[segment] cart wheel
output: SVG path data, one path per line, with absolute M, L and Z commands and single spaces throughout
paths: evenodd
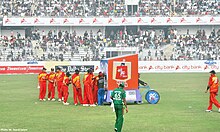
M 159 102 L 160 98 L 160 96 L 158 92 L 154 90 L 150 90 L 146 93 L 145 98 L 149 104 L 157 104 Z

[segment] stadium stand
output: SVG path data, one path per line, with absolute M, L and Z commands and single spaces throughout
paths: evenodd
M 104 56 L 103 49 L 106 47 L 139 47 L 140 60 L 192 60 L 219 59 L 219 53 L 218 53 L 220 38 L 220 28 L 216 32 L 214 28 L 208 35 L 204 30 L 199 30 L 194 34 L 179 34 L 176 29 L 171 29 L 167 31 L 167 38 L 163 30 L 141 30 L 138 32 L 130 34 L 130 33 L 120 31 L 114 34 L 114 36 L 104 36 L 100 38 L 98 34 L 92 37 L 90 33 L 85 32 L 83 36 L 73 35 L 76 33 L 70 33 L 67 31 L 63 31 L 59 30 L 57 34 L 50 31 L 47 33 L 38 30 L 32 31 L 31 37 L 20 37 L 19 32 L 15 35 L 1 37 L 1 44 L 0 50 L 2 55 L 1 60 L 9 61 L 40 60 L 79 60 L 84 61 L 95 60 L 99 60 Z
M 135 27 L 135 30 L 128 30 L 122 26 L 116 30 L 104 29 L 96 31 L 92 30 L 85 31 L 83 34 L 77 32 L 80 31 L 62 29 L 46 30 L 35 28 L 31 28 L 28 35 L 23 35 L 22 31 L 13 32 L 13 27 L 5 34 L 1 34 L 0 43 L 0 61 L 15 61 L 36 60 L 40 61 L 47 60 L 57 60 L 61 61 L 65 60 L 78 61 L 82 61 L 99 60 L 105 57 L 104 49 L 110 47 L 138 47 L 139 60 L 194 60 L 219 59 L 219 53 L 220 31 L 219 27 L 215 28 L 210 26 L 209 29 L 201 27 L 187 29 L 187 32 L 181 32 L 181 27 L 175 26 L 165 27 L 149 28 Z M 174 3 L 168 0 L 140 0 L 138 5 L 126 5 L 125 0 L 121 0 L 117 1 L 113 0 L 81 0 L 37 0 L 33 1 L 27 0 L 2 0 L 0 3 L 0 18 L 7 17 L 119 17 L 160 16 L 164 17 L 168 16 L 172 17 L 183 16 L 219 16 L 220 12 L 220 4 L 219 0 L 178 0 Z

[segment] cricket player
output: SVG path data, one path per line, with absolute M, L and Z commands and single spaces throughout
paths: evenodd
M 99 72 L 98 77 L 97 83 L 98 87 L 98 105 L 102 105 L 104 101 L 105 90 L 104 87 L 104 76 L 102 72 Z
M 51 72 L 47 75 L 48 85 L 48 100 L 55 101 L 55 75 L 54 68 L 51 68 Z
M 93 95 L 94 103 L 97 104 L 98 100 L 98 84 L 99 74 L 98 76 L 94 76 L 93 79 Z
M 38 76 L 39 86 L 40 84 L 39 98 L 40 101 L 46 101 L 45 97 L 46 93 L 47 78 L 46 68 L 43 68 L 41 74 L 40 72 Z
M 128 111 L 128 110 L 126 102 L 126 93 L 123 88 L 124 88 L 124 83 L 121 83 L 118 88 L 117 88 L 112 92 L 110 97 L 113 101 L 116 115 L 115 130 L 117 132 L 121 132 L 123 124 L 123 123 L 124 117 L 123 119 L 124 110 L 123 103 L 126 109 L 126 114 Z
M 78 100 L 81 105 L 83 103 L 82 98 L 82 92 L 80 80 L 79 71 L 78 69 L 76 70 L 75 71 L 75 72 L 72 76 L 71 80 L 73 88 L 74 102 L 75 105 L 78 105 Z
M 92 106 L 96 106 L 94 103 L 93 99 L 93 95 L 92 88 L 93 84 L 92 77 L 93 79 L 93 74 L 91 69 L 88 69 L 87 73 L 85 74 L 83 79 L 84 87 L 84 95 L 83 106 L 90 106 L 88 105 Z
M 69 105 L 68 101 L 67 103 L 69 92 L 68 91 L 68 87 L 71 82 L 70 83 L 70 78 L 69 78 L 71 75 L 68 71 L 64 77 L 62 87 L 64 97 L 63 104 L 65 105 Z
M 209 103 L 208 110 L 207 108 L 206 112 L 212 112 L 212 107 L 213 103 L 218 109 L 218 112 L 220 112 L 220 105 L 216 98 L 218 92 L 219 82 L 218 77 L 217 79 L 216 72 L 213 70 L 209 72 L 210 74 L 209 80 L 207 88 L 208 89 L 204 92 L 207 93 L 209 89 L 210 94 Z
M 62 100 L 63 96 L 62 87 L 61 89 L 63 82 L 63 81 L 65 74 L 62 70 L 61 72 L 61 68 L 59 66 L 56 71 L 56 83 L 58 94 L 58 101 L 60 102 Z

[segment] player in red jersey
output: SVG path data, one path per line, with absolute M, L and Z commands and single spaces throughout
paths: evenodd
M 93 97 L 92 87 L 93 83 L 92 78 L 93 78 L 93 74 L 91 69 L 89 69 L 86 74 L 85 74 L 83 79 L 84 87 L 84 95 L 83 106 L 90 106 L 88 105 L 93 106 L 97 106 L 94 104 Z
M 94 103 L 97 104 L 98 102 L 98 85 L 99 75 L 95 76 L 93 78 L 93 95 Z
M 54 68 L 51 68 L 51 72 L 47 75 L 48 85 L 48 100 L 55 101 L 55 75 Z
M 205 111 L 210 112 L 212 112 L 212 107 L 213 103 L 218 109 L 218 112 L 220 112 L 220 105 L 217 99 L 216 98 L 218 92 L 219 82 L 218 77 L 217 79 L 216 73 L 213 69 L 211 72 L 210 70 L 210 75 L 208 84 L 207 89 L 205 92 L 207 93 L 209 89 L 210 94 L 209 103 L 208 109 Z
M 71 82 L 70 83 L 70 78 L 69 78 L 71 75 L 68 71 L 64 77 L 62 87 L 64 97 L 63 104 L 65 105 L 69 105 L 68 101 L 67 103 L 69 92 L 68 91 L 68 87 Z
M 63 95 L 62 88 L 61 89 L 63 82 L 63 81 L 65 74 L 62 70 L 61 72 L 61 68 L 58 67 L 56 71 L 56 75 L 55 80 L 56 78 L 56 83 L 58 94 L 58 100 L 59 102 L 63 99 Z
M 40 101 L 46 101 L 45 97 L 46 93 L 46 91 L 47 77 L 46 68 L 43 68 L 41 74 L 40 72 L 38 76 L 39 86 L 40 84 L 39 98 Z
M 80 81 L 79 70 L 75 70 L 75 72 L 72 76 L 71 80 L 72 80 L 73 91 L 74 99 L 74 104 L 77 105 L 78 105 L 78 100 L 81 105 L 83 103 L 82 98 L 82 92 L 81 85 Z

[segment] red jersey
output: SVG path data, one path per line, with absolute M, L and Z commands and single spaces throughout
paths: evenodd
M 85 75 L 84 73 L 83 82 L 84 84 L 85 82 L 85 81 L 88 75 L 88 73 L 86 73 Z
M 68 86 L 70 83 L 70 79 L 68 78 L 70 77 L 64 76 L 63 80 L 63 84 L 64 86 Z
M 58 82 L 62 82 L 64 78 L 65 74 L 64 72 L 60 71 L 56 73 L 56 81 Z
M 54 83 L 55 81 L 56 74 L 53 72 L 52 72 L 48 74 L 47 77 L 47 78 L 50 83 Z
M 93 79 L 93 86 L 98 86 L 98 84 L 99 76 L 94 76 Z
M 219 82 L 219 81 L 216 75 L 212 74 L 209 79 L 209 83 L 208 84 L 210 87 L 210 92 L 218 92 Z
M 42 71 L 43 72 L 39 73 L 38 78 L 39 82 L 46 82 L 47 78 L 47 73 Z
M 93 74 L 86 74 L 84 77 L 84 84 L 87 84 L 92 85 L 92 82 Z
M 80 78 L 79 74 L 74 73 L 72 76 L 72 80 L 73 86 L 75 86 L 77 88 L 81 88 Z

